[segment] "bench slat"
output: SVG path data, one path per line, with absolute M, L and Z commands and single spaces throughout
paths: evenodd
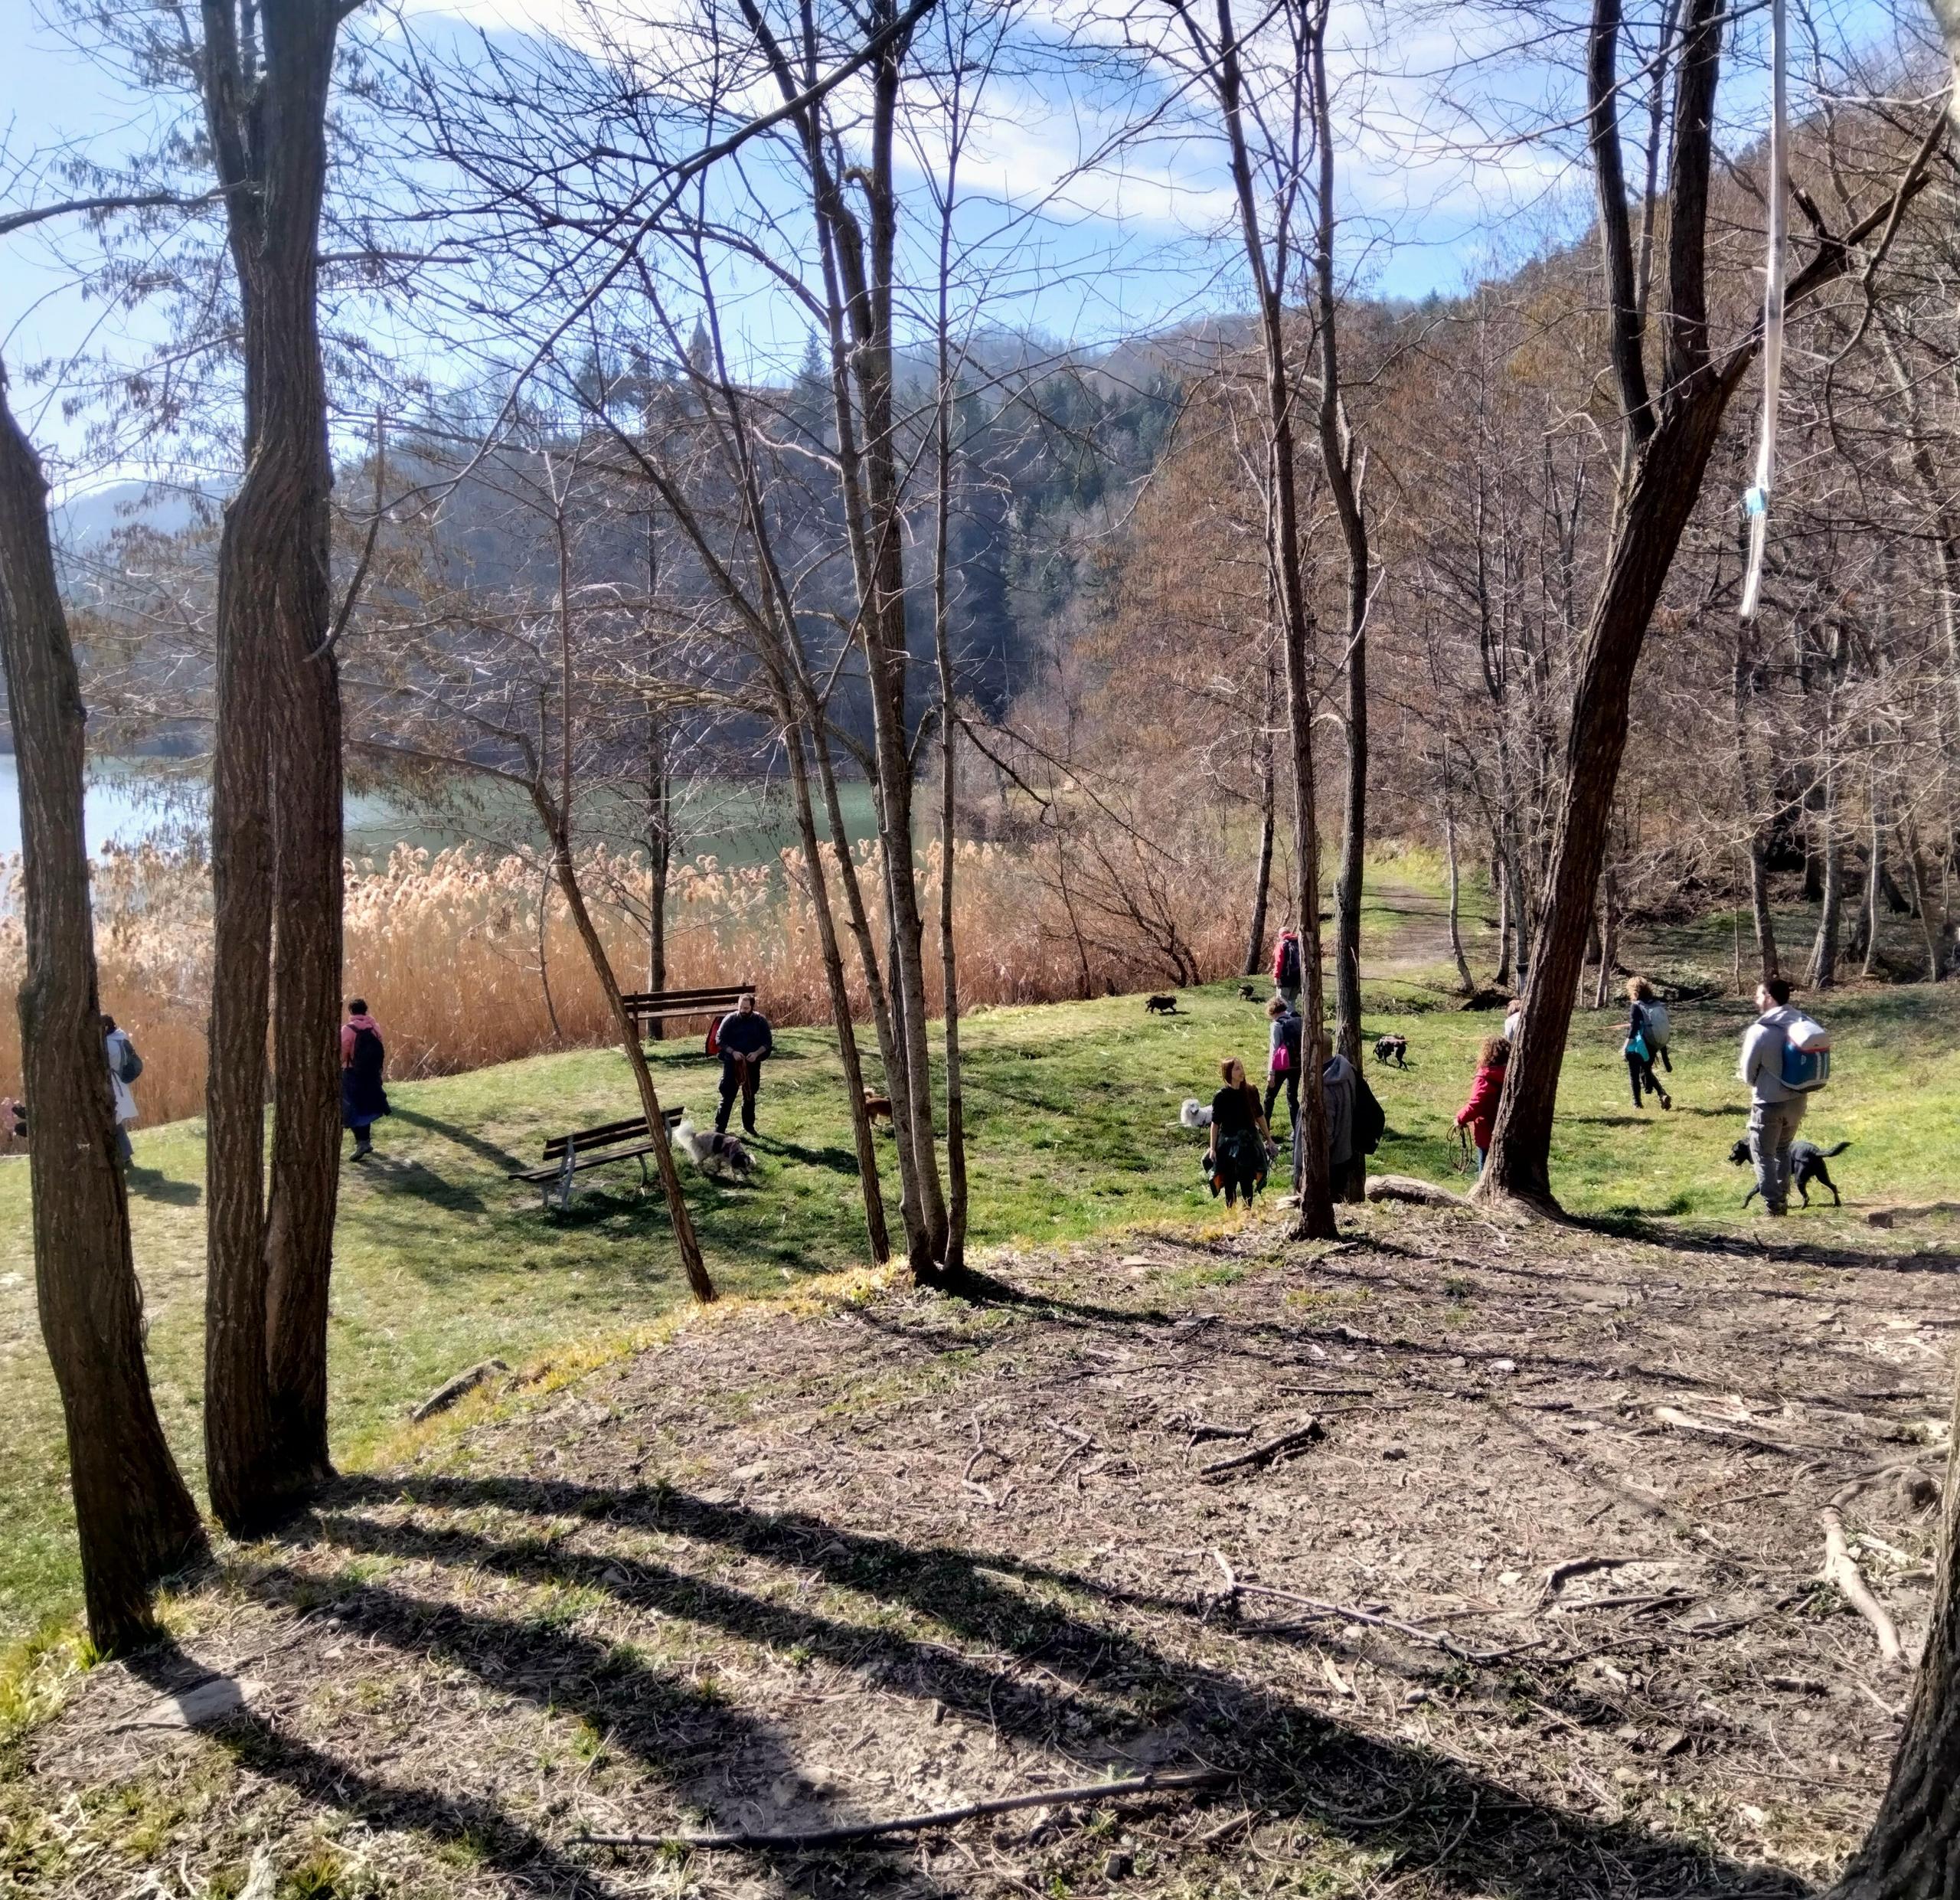
M 573 1159 L 572 1172 L 610 1163 L 632 1159 L 656 1152 L 653 1143 L 649 1141 L 632 1147 L 614 1149 Z M 508 1179 L 528 1182 L 547 1182 L 559 1180 L 564 1173 L 561 1149 L 560 1159 L 544 1166 L 513 1174 Z
M 723 996 L 756 993 L 756 985 L 748 981 L 643 993 L 623 993 L 622 999 L 627 1006 L 661 1004 L 702 999 L 718 999 Z
M 644 1115 L 547 1139 L 544 1152 L 547 1161 L 562 1156 L 568 1143 L 574 1143 L 581 1153 L 590 1148 L 602 1147 L 624 1140 L 648 1138 L 648 1130 Z M 677 1125 L 686 1111 L 678 1106 L 665 1108 L 662 1118 L 670 1129 Z

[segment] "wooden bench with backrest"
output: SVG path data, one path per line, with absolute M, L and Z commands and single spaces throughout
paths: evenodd
M 643 1035 L 647 1025 L 653 1022 L 699 1018 L 720 1018 L 735 1010 L 743 995 L 754 995 L 756 988 L 753 981 L 697 988 L 624 994 L 621 1002 Z
M 544 1166 L 513 1173 L 509 1179 L 541 1185 L 543 1207 L 549 1210 L 555 1193 L 560 1212 L 568 1210 L 577 1172 L 617 1162 L 636 1159 L 639 1165 L 642 1186 L 649 1182 L 645 1157 L 656 1150 L 644 1114 L 547 1139 L 544 1147 Z M 662 1118 L 670 1131 L 681 1121 L 685 1110 L 678 1106 L 665 1108 Z

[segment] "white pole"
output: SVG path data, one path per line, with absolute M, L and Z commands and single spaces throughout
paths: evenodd
M 1761 432 L 1754 482 L 1743 498 L 1750 523 L 1749 555 L 1740 611 L 1744 620 L 1753 619 L 1757 610 L 1766 550 L 1769 499 L 1773 482 L 1784 329 L 1788 182 L 1785 0 L 1772 0 L 1771 11 L 1772 93 L 1768 169 L 1768 245 L 1763 317 L 1763 388 Z

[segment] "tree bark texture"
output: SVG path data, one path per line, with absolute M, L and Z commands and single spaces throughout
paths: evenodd
M 1960 1866 L 1960 1436 L 1950 1450 L 1942 1500 L 1939 1578 L 1927 1638 L 1886 1791 L 1870 1832 L 1832 1892 L 1830 1900 L 1931 1900 L 1953 1892 L 1955 1869 Z M 1960 1431 L 1960 1392 L 1956 1392 L 1953 1423 Z
M 1259 746 L 1260 836 L 1256 865 L 1254 897 L 1243 973 L 1248 979 L 1263 973 L 1276 824 L 1276 771 L 1272 730 L 1277 714 L 1276 682 L 1269 656 L 1266 665 L 1266 692 Z
M 214 951 L 207 1108 L 207 1464 L 214 1507 L 229 1529 L 246 1533 L 275 1519 L 327 1473 L 325 1349 L 328 1289 L 340 1165 L 338 1023 L 341 957 L 341 762 L 338 673 L 326 643 L 330 621 L 328 502 L 332 479 L 317 310 L 317 240 L 327 168 L 325 117 L 340 14 L 327 0 L 278 0 L 236 14 L 226 0 L 203 0 L 202 88 L 241 306 L 247 473 L 226 512 L 219 557 L 216 623 L 217 698 L 212 816 Z M 269 1019 L 274 1056 L 272 1180 L 266 1192 L 263 1127 Z
M 146 1374 L 141 1291 L 134 1271 L 125 1181 L 119 1164 L 99 1006 L 83 813 L 83 705 L 47 529 L 45 484 L 38 458 L 10 412 L 0 371 L 0 642 L 16 751 L 21 824 L 27 970 L 18 996 L 24 1087 L 32 1117 L 30 1180 L 38 1315 L 63 1405 L 89 1631 L 99 1650 L 117 1653 L 153 1637 L 152 1586 L 200 1555 L 205 1545 L 200 1519 L 163 1435 Z

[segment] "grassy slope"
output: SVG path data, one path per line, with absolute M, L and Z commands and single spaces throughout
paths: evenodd
M 336 1457 L 355 1467 L 399 1427 L 404 1406 L 459 1368 L 494 1353 L 516 1365 L 584 1338 L 629 1332 L 683 1297 L 656 1196 L 640 1197 L 632 1168 L 603 1173 L 562 1221 L 504 1182 L 508 1168 L 534 1161 L 545 1134 L 629 1112 L 629 1089 L 617 1053 L 583 1051 L 397 1088 L 378 1161 L 346 1173 L 331 1339 Z M 1266 1043 L 1261 1010 L 1228 983 L 1185 995 L 1186 1015 L 1147 1020 L 1135 998 L 983 1012 L 965 1027 L 975 1244 L 1074 1238 L 1122 1225 L 1207 1215 L 1193 1138 L 1175 1125 L 1181 1097 L 1210 1095 L 1222 1054 L 1259 1060 Z M 1592 1215 L 1643 1212 L 1733 1221 L 1746 1179 L 1724 1159 L 1745 1113 L 1732 1053 L 1748 1012 L 1727 1002 L 1677 1011 L 1674 1114 L 1634 1114 L 1626 1091 L 1617 1016 L 1578 1015 L 1562 1098 L 1554 1176 L 1569 1207 Z M 1857 1143 L 1836 1169 L 1854 1205 L 1960 1195 L 1960 986 L 1844 993 L 1824 1009 L 1838 1035 L 1837 1081 L 1812 1107 L 1810 1133 Z M 713 1270 L 727 1291 L 763 1291 L 861 1258 L 863 1232 L 837 1061 L 821 1031 L 786 1034 L 763 1094 L 761 1176 L 751 1191 L 723 1190 L 689 1175 L 691 1198 Z M 57 1405 L 34 1322 L 25 1163 L 0 1161 L 0 1508 L 11 1528 L 0 1543 L 0 1646 L 73 1605 L 76 1592 Z M 201 1346 L 201 1124 L 191 1122 L 138 1133 L 134 1211 L 158 1401 L 186 1469 L 197 1472 Z M 1449 1121 L 1468 1087 L 1476 1044 L 1496 1020 L 1430 1008 L 1438 993 L 1413 979 L 1369 983 L 1370 1031 L 1395 1026 L 1410 1035 L 1413 1064 L 1405 1074 L 1368 1064 L 1392 1131 L 1376 1166 L 1454 1182 Z M 714 1070 L 692 1038 L 655 1052 L 664 1099 L 711 1109 Z M 1370 921 L 1394 930 L 1393 899 L 1377 898 Z M 1386 877 L 1413 884 L 1424 868 L 1402 863 Z

